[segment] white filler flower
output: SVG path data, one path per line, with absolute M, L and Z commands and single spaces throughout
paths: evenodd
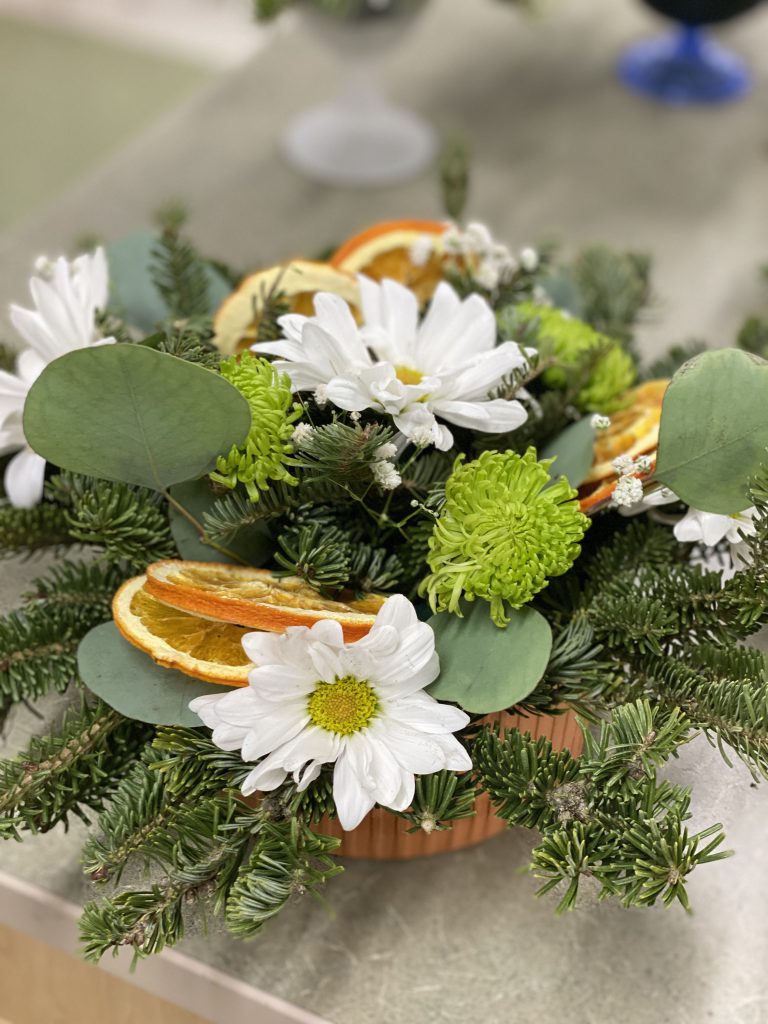
M 344 643 L 340 623 L 326 620 L 308 627 L 290 627 L 284 634 L 250 633 L 243 638 L 244 650 L 257 666 L 250 673 L 248 687 L 194 699 L 189 706 L 212 731 L 214 744 L 225 750 L 240 750 L 245 762 L 262 760 L 244 780 L 243 794 L 276 789 L 290 773 L 302 791 L 319 775 L 322 764 L 334 763 L 333 792 L 339 820 L 345 830 L 354 829 L 377 803 L 394 810 L 405 810 L 413 800 L 416 774 L 430 774 L 444 769 L 463 771 L 472 768 L 469 755 L 452 733 L 464 727 L 470 718 L 456 707 L 439 703 L 422 690 L 438 676 L 439 666 L 432 627 L 418 620 L 412 603 L 398 594 L 385 601 L 369 634 L 354 643 Z
M 496 345 L 496 321 L 490 305 L 478 294 L 461 299 L 450 285 L 440 282 L 425 317 L 420 321 L 417 296 L 401 284 L 389 280 L 379 283 L 360 277 L 363 323 L 359 328 L 342 298 L 325 292 L 315 296 L 315 317 L 292 314 L 279 318 L 284 340 L 256 344 L 253 350 L 277 356 L 276 368 L 290 376 L 294 390 L 319 392 L 334 405 L 351 413 L 371 409 L 391 415 L 397 428 L 414 444 L 448 450 L 453 444 L 452 433 L 437 419 L 482 432 L 505 432 L 518 428 L 528 415 L 520 401 L 488 397 L 510 373 L 527 365 L 526 355 L 514 341 Z
M 97 249 L 93 255 L 82 255 L 70 263 L 62 257 L 51 263 L 41 259 L 36 266 L 38 273 L 29 280 L 35 310 L 11 304 L 10 313 L 13 324 L 30 347 L 19 354 L 15 373 L 0 372 L 0 455 L 16 452 L 6 468 L 4 484 L 9 501 L 16 507 L 32 507 L 40 501 L 43 492 L 45 461 L 27 445 L 22 426 L 23 409 L 29 389 L 47 364 L 65 353 L 92 345 L 114 342 L 112 338 L 102 338 L 96 326 L 96 312 L 106 306 L 108 293 L 107 261 L 103 249 Z
M 753 536 L 756 530 L 753 520 L 756 510 L 753 506 L 733 515 L 718 514 L 707 512 L 690 507 L 687 513 L 674 527 L 674 535 L 678 541 L 700 543 L 707 547 L 713 547 L 725 540 L 729 543 L 734 568 L 742 567 L 751 561 L 749 548 L 743 537 Z

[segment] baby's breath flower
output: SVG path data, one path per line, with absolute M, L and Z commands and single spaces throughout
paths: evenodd
M 391 459 L 397 455 L 397 445 L 391 442 L 385 442 L 384 444 L 380 445 L 375 454 L 376 459 Z
M 315 429 L 312 425 L 305 422 L 302 422 L 297 424 L 292 433 L 291 440 L 294 446 L 298 447 L 310 437 L 311 437 Z
M 409 254 L 412 263 L 416 266 L 425 266 L 434 251 L 434 239 L 431 235 L 423 234 L 418 237 L 411 246 Z
M 594 430 L 599 431 L 604 431 L 610 428 L 611 425 L 611 421 L 609 417 L 599 414 L 594 414 L 591 419 L 591 425 Z
M 520 252 L 520 264 L 526 272 L 531 273 L 535 271 L 539 264 L 539 256 L 537 250 L 531 247 L 524 247 Z
M 613 460 L 612 465 L 616 473 L 620 476 L 625 476 L 635 471 L 635 464 L 631 455 L 623 454 Z
M 371 470 L 375 480 L 384 490 L 393 490 L 401 484 L 402 478 L 392 463 L 386 460 L 383 460 L 372 463 Z
M 535 448 L 524 453 L 486 451 L 475 461 L 462 466 L 460 456 L 447 483 L 445 502 L 429 543 L 428 561 L 432 573 L 423 581 L 420 591 L 427 594 L 434 610 L 461 614 L 460 601 L 462 597 L 470 601 L 480 598 L 490 603 L 492 620 L 501 627 L 508 622 L 506 607 L 519 608 L 547 585 L 548 578 L 566 573 L 580 552 L 580 542 L 590 521 L 580 512 L 575 492 L 563 477 L 551 484 L 548 469 L 553 460 L 537 461 Z
M 634 383 L 636 372 L 632 359 L 615 340 L 599 333 L 587 324 L 556 309 L 527 302 L 516 306 L 521 319 L 538 321 L 538 347 L 543 357 L 552 355 L 561 365 L 547 370 L 543 377 L 544 383 L 552 388 L 564 388 L 568 382 L 567 370 L 579 368 L 589 354 L 594 353 L 587 381 L 577 395 L 577 403 L 582 411 L 611 413 L 622 407 L 623 402 L 620 396 Z
M 259 501 L 259 491 L 268 489 L 270 480 L 279 480 L 292 485 L 297 482 L 287 467 L 297 464 L 292 458 L 294 429 L 293 425 L 302 413 L 302 406 L 293 403 L 290 381 L 286 374 L 279 374 L 269 361 L 244 351 L 240 356 L 227 359 L 220 364 L 220 373 L 234 385 L 247 400 L 252 412 L 251 428 L 242 447 L 233 446 L 228 455 L 217 458 L 216 472 L 210 474 L 212 480 L 231 489 L 243 482 L 252 501 Z
M 625 475 L 617 483 L 612 495 L 612 504 L 617 507 L 622 508 L 628 508 L 643 500 L 643 485 L 640 479 L 634 476 L 629 475 Z

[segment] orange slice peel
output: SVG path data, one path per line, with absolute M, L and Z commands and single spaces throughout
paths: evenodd
M 292 626 L 310 626 L 319 621 L 328 619 L 340 622 L 346 642 L 353 642 L 368 633 L 385 598 L 371 593 L 361 600 L 335 601 L 323 597 L 297 577 L 278 577 L 267 570 L 213 563 L 185 561 L 159 561 L 147 567 L 147 592 L 159 602 L 194 615 L 270 632 L 281 632 Z

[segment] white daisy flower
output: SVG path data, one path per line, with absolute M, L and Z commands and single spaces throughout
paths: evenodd
M 674 533 L 677 541 L 699 543 L 712 548 L 724 540 L 729 544 L 733 563 L 736 568 L 749 564 L 750 558 L 749 548 L 742 535 L 753 536 L 756 531 L 753 520 L 756 510 L 753 506 L 733 515 L 718 514 L 702 511 L 691 507 L 686 514 L 674 527 Z
M 10 308 L 11 321 L 29 346 L 47 363 L 68 352 L 89 346 L 104 339 L 96 327 L 95 314 L 106 307 L 108 295 L 108 271 L 105 251 L 99 247 L 93 254 L 84 254 L 69 263 L 63 256 L 51 263 L 38 261 L 36 265 L 38 273 L 30 279 L 29 285 L 35 308 L 28 309 L 12 304 Z
M 469 717 L 458 708 L 439 703 L 423 691 L 440 673 L 432 628 L 418 619 L 412 604 L 400 594 L 385 601 L 369 634 L 354 643 L 344 643 L 340 623 L 327 620 L 308 627 L 291 627 L 283 634 L 260 632 L 245 635 L 242 646 L 257 666 L 250 673 L 248 687 L 194 699 L 189 706 L 213 732 L 213 742 L 223 750 L 240 750 L 244 761 L 260 761 L 243 782 L 243 794 L 274 790 L 291 774 L 301 791 L 317 778 L 323 764 L 334 764 L 333 793 L 339 819 L 344 829 L 353 830 L 377 803 L 400 812 L 412 804 L 416 776 L 447 769 L 461 772 L 472 768 L 470 756 L 452 733 L 468 725 Z
M 319 392 L 328 402 L 351 413 L 371 409 L 391 415 L 397 428 L 416 445 L 433 444 L 441 450 L 449 450 L 454 441 L 450 431 L 440 420 L 478 431 L 505 432 L 518 428 L 528 415 L 520 401 L 487 397 L 513 371 L 527 366 L 526 355 L 514 341 L 496 345 L 496 321 L 490 305 L 478 294 L 462 300 L 449 284 L 441 282 L 422 321 L 415 293 L 391 279 L 379 283 L 360 277 L 363 324 L 358 327 L 345 301 L 327 292 L 315 295 L 315 317 L 290 314 L 279 319 L 284 339 L 255 345 L 252 350 L 277 356 L 276 369 L 289 375 L 295 390 Z
M 36 308 L 32 310 L 11 304 L 10 313 L 13 324 L 30 347 L 18 356 L 15 373 L 0 372 L 0 454 L 16 453 L 5 469 L 4 486 L 9 501 L 16 507 L 32 507 L 41 500 L 43 492 L 45 461 L 27 445 L 22 426 L 23 409 L 29 389 L 47 364 L 65 353 L 92 345 L 115 342 L 113 338 L 102 338 L 95 324 L 96 311 L 106 306 L 108 290 L 107 265 L 103 248 L 93 254 L 80 256 L 71 263 L 62 257 L 53 262 L 41 259 L 35 263 L 36 274 L 30 280 L 30 289 Z

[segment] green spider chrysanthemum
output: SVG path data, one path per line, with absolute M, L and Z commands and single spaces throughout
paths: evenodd
M 235 386 L 248 402 L 252 415 L 252 425 L 243 446 L 233 446 L 228 455 L 217 458 L 216 472 L 210 474 L 212 480 L 232 490 L 238 483 L 244 484 L 252 501 L 259 501 L 259 490 L 267 490 L 270 481 L 282 481 L 290 485 L 298 483 L 287 467 L 297 464 L 291 457 L 293 450 L 291 439 L 294 424 L 301 414 L 301 406 L 294 403 L 289 379 L 286 374 L 279 374 L 268 360 L 255 357 L 251 352 L 244 352 L 240 356 L 227 359 L 220 364 L 220 373 Z
M 612 413 L 623 406 L 620 396 L 635 382 L 636 370 L 633 360 L 618 342 L 594 330 L 591 326 L 554 308 L 523 302 L 516 307 L 517 314 L 525 321 L 537 320 L 537 339 L 535 343 L 543 357 L 554 356 L 562 365 L 546 371 L 543 378 L 545 385 L 554 388 L 566 387 L 566 368 L 577 366 L 590 351 L 595 350 L 595 360 L 589 371 L 589 378 L 578 394 L 576 402 L 583 412 Z
M 491 603 L 491 617 L 498 627 L 509 622 L 505 607 L 519 608 L 546 586 L 549 577 L 561 575 L 569 569 L 580 552 L 580 542 L 590 521 L 580 511 L 575 492 L 564 477 L 551 484 L 548 469 L 553 460 L 537 461 L 535 448 L 524 453 L 486 451 L 476 460 L 462 466 L 460 456 L 446 486 L 446 500 L 430 540 L 428 562 L 432 573 L 421 583 L 421 593 L 428 595 L 433 610 L 461 614 L 460 601 L 480 598 Z

